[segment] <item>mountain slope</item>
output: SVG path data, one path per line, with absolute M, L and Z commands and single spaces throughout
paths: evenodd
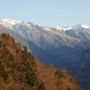
M 67 90 L 81 90 L 81 89 L 73 78 L 69 75 L 67 71 L 63 69 L 59 70 L 55 70 L 54 68 L 48 67 L 47 67 L 43 65 L 33 57 L 31 53 L 28 53 L 26 47 L 22 48 L 21 47 L 18 43 L 15 42 L 13 38 L 8 35 L 10 34 L 7 34 L 3 33 L 0 37 L 0 90 L 22 90 L 20 89 L 27 90 Z
M 88 90 L 85 88 L 89 87 L 88 88 L 90 87 L 90 69 L 89 71 L 90 65 L 90 49 L 86 49 L 83 53 L 82 57 L 81 58 L 80 72 L 80 73 L 78 77 L 78 81 L 82 86 L 83 87 L 86 89 L 84 90 Z
M 19 21 L 14 20 L 14 19 L 7 18 L 5 19 L 0 20 L 0 24 L 6 28 L 6 31 L 2 30 L 0 31 L 7 32 L 9 31 L 9 33 L 12 32 L 11 34 L 17 42 L 19 42 L 23 47 L 23 45 L 28 47 L 28 51 L 29 49 L 32 53 L 34 55 L 41 61 L 45 64 L 49 64 L 51 63 L 55 65 L 56 67 L 61 66 L 65 66 L 67 68 L 68 64 L 73 66 L 73 62 L 76 66 L 80 61 L 80 59 L 82 52 L 83 54 L 84 49 L 89 48 L 90 46 L 90 30 L 89 25 L 79 25 L 71 27 L 60 27 L 56 28 L 50 27 L 46 27 L 34 24 L 29 22 Z M 67 67 L 65 63 L 66 61 L 67 65 Z M 69 63 L 67 62 L 69 59 Z M 14 32 L 15 34 L 13 34 Z M 17 37 L 18 35 L 18 39 Z M 57 58 L 57 62 L 56 60 Z M 15 36 L 16 35 L 16 38 Z M 60 64 L 61 63 L 63 64 Z
M 27 50 L 32 52 L 31 53 L 39 60 L 44 64 L 53 64 L 53 66 L 58 67 L 64 67 L 70 70 L 73 75 L 75 75 L 76 78 L 78 78 L 81 73 L 80 74 L 81 58 L 82 56 L 84 51 L 89 48 L 90 48 L 90 25 L 84 24 L 86 25 L 78 25 L 70 27 L 47 27 L 34 24 L 30 22 L 18 21 L 13 19 L 7 18 L 5 19 L 0 20 L 0 33 L 6 32 L 13 36 L 16 42 L 20 43 L 22 47 L 25 46 L 29 49 Z

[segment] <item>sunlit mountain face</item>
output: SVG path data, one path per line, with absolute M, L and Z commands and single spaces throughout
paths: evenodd
M 44 64 L 48 65 L 49 64 L 53 64 L 54 67 L 64 67 L 68 69 L 73 74 L 77 77 L 79 83 L 80 82 L 82 86 L 82 82 L 83 83 L 86 78 L 87 80 L 87 73 L 86 76 L 82 73 L 88 68 L 84 69 L 82 67 L 82 62 L 84 66 L 84 62 L 87 68 L 90 62 L 89 60 L 87 60 L 88 65 L 87 66 L 86 64 L 86 60 L 89 56 L 90 55 L 85 56 L 85 57 L 84 61 L 82 58 L 84 54 L 90 47 L 90 25 L 85 24 L 83 25 L 79 25 L 67 27 L 63 27 L 59 26 L 55 27 L 47 27 L 34 24 L 30 22 L 18 21 L 10 18 L 0 19 L 0 33 L 4 32 L 8 32 L 11 36 L 13 36 L 15 40 L 23 46 L 27 46 L 29 52 L 30 50 L 34 56 Z M 80 74 L 81 75 L 83 76 L 82 81 L 83 82 L 79 81 Z M 89 79 L 87 82 L 86 80 L 87 85 L 89 85 L 90 81 Z

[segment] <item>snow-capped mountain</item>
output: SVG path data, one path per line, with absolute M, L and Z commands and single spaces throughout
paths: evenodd
M 90 30 L 90 25 L 84 24 L 86 25 L 78 25 L 70 27 L 60 27 L 62 26 L 54 27 L 47 27 L 34 24 L 30 22 L 18 21 L 10 18 L 0 19 L 0 24 L 4 26 L 6 28 L 7 28 L 21 36 L 21 37 L 26 39 L 28 41 L 33 43 L 38 47 L 45 51 L 45 52 L 50 54 L 54 56 L 58 56 L 64 59 L 66 57 L 62 57 L 65 55 L 63 54 L 67 54 L 65 50 L 68 50 L 66 49 L 61 52 L 60 51 L 59 49 L 61 49 L 65 47 L 70 48 L 68 49 L 74 48 L 74 49 L 78 48 L 76 49 L 88 48 L 90 44 L 89 39 L 90 41 L 90 34 L 89 36 Z M 34 52 L 36 56 L 38 56 L 40 55 L 37 55 L 36 51 L 34 50 L 32 50 L 30 51 Z M 70 55 L 66 55 L 67 57 Z M 73 56 L 75 56 L 74 54 Z M 69 58 L 71 58 L 70 56 Z M 54 52 L 55 51 L 57 52 Z
M 71 26 L 73 27 L 69 26 L 71 27 L 67 26 L 62 26 L 50 27 L 46 27 L 34 24 L 30 22 L 18 21 L 14 19 L 10 18 L 5 18 L 0 20 L 0 24 L 10 29 L 15 29 L 13 27 L 18 24 L 26 25 L 24 26 L 31 28 L 29 29 L 35 28 L 33 29 L 38 29 L 33 27 L 39 26 L 37 27 L 41 27 L 46 30 L 51 31 L 53 30 L 49 30 L 53 28 L 54 29 L 66 31 L 66 30 L 77 29 L 83 28 L 84 29 L 90 29 L 90 25 L 85 24 L 81 25 Z
M 71 27 L 67 27 L 69 26 L 64 27 L 60 26 L 57 26 L 56 29 L 59 30 L 66 31 L 67 30 L 71 30 L 73 28 Z
M 90 25 L 84 24 L 85 25 L 81 25 L 81 27 L 85 28 L 89 28 L 90 30 Z
M 13 19 L 9 18 L 4 18 L 6 19 L 2 19 L 0 20 L 0 24 L 1 24 L 6 27 L 12 29 L 12 26 L 18 23 L 19 23 L 19 22 Z
M 64 64 L 65 60 L 69 60 L 70 61 L 66 63 L 72 63 L 72 61 L 77 62 L 78 59 L 80 59 L 80 57 L 81 53 L 78 54 L 79 51 L 80 53 L 83 49 L 88 48 L 90 47 L 90 25 L 85 24 L 83 25 L 78 25 L 70 27 L 60 27 L 62 26 L 54 27 L 47 27 L 34 24 L 30 22 L 20 21 L 15 20 L 10 18 L 0 19 L 0 24 L 9 30 L 10 30 L 15 33 L 19 35 L 26 41 L 28 41 L 28 46 L 30 46 L 29 48 L 35 56 L 39 59 L 44 63 L 52 63 L 56 65 L 54 66 L 60 66 L 60 63 L 57 63 L 62 61 L 62 64 Z M 74 59 L 76 59 L 77 57 L 77 60 Z M 17 40 L 16 38 L 15 40 Z M 71 55 L 72 53 L 72 57 Z M 57 62 L 56 60 L 57 58 Z
M 69 26 L 62 27 L 64 26 L 51 27 L 41 26 L 36 24 L 30 23 L 32 22 L 18 21 L 10 18 L 0 19 L 0 34 L 4 32 L 6 32 L 13 36 L 15 40 L 23 46 L 27 46 L 28 50 L 32 52 L 32 54 L 36 56 L 39 60 L 45 64 L 52 64 L 57 67 L 64 67 L 70 70 L 73 74 L 78 74 L 75 76 L 79 76 L 78 73 L 79 75 L 80 66 L 82 61 L 81 59 L 83 55 L 83 53 L 86 49 L 90 48 L 90 25 L 85 24 L 81 25 L 77 25 L 68 27 Z

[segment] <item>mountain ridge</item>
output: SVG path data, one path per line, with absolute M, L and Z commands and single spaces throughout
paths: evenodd
M 27 48 L 25 47 L 21 48 L 21 45 L 15 42 L 13 37 L 6 33 L 4 33 L 0 35 L 0 90 L 32 90 L 62 90 L 69 89 L 78 90 L 82 90 L 73 78 L 67 71 L 68 70 L 63 69 L 59 69 L 57 70 L 50 66 L 48 66 L 48 67 L 42 64 L 29 52 L 27 52 Z
M 21 44 L 22 48 L 24 46 L 28 47 L 28 51 L 32 51 L 30 52 L 39 60 L 44 64 L 49 65 L 47 64 L 52 64 L 53 66 L 58 68 L 59 67 L 64 67 L 70 71 L 76 78 L 80 78 L 80 72 L 82 60 L 81 59 L 86 49 L 90 48 L 90 30 L 89 25 L 85 25 L 87 24 L 81 26 L 81 25 L 74 26 L 74 30 L 73 28 L 68 29 L 70 30 L 65 30 L 67 27 L 65 28 L 64 26 L 64 30 L 58 30 L 58 29 L 51 27 L 47 27 L 38 25 L 28 22 L 21 21 L 21 23 L 13 24 L 11 26 L 10 22 L 9 22 L 11 29 L 6 26 L 8 26 L 6 22 L 5 26 L 0 20 L 1 27 L 0 30 L 0 34 L 4 32 L 5 32 L 9 33 L 13 38 L 14 36 L 15 41 Z M 83 79 L 82 82 L 84 82 Z M 7 21 L 6 19 L 5 21 Z M 89 80 L 88 82 L 90 82 Z
M 64 30 L 65 31 L 66 30 L 74 29 L 74 27 L 80 28 L 79 27 L 82 27 L 82 28 L 90 28 L 90 25 L 89 24 L 79 24 L 74 26 L 56 26 L 56 27 L 50 27 L 49 26 L 47 28 L 55 28 L 59 30 Z M 12 18 L 10 18 L 8 17 L 8 18 L 3 18 L 3 19 L 0 19 L 0 22 L 1 22 L 6 25 L 5 23 L 7 23 L 7 24 L 10 23 L 12 26 L 13 24 L 25 23 L 25 24 L 27 23 L 27 26 L 30 26 L 28 25 L 28 22 L 31 23 L 31 22 L 28 21 L 22 21 L 22 20 L 20 20 L 19 21 Z M 34 25 L 37 25 L 42 27 L 46 27 L 47 26 L 39 25 L 39 24 L 34 24 Z M 33 24 L 33 23 L 32 24 Z

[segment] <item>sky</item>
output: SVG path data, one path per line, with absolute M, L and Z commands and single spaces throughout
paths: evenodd
M 32 22 L 36 24 L 47 26 L 71 26 L 79 24 L 90 24 L 90 0 L 0 0 L 0 19 L 10 17 L 8 18 L 12 18 L 18 20 L 28 21 Z

